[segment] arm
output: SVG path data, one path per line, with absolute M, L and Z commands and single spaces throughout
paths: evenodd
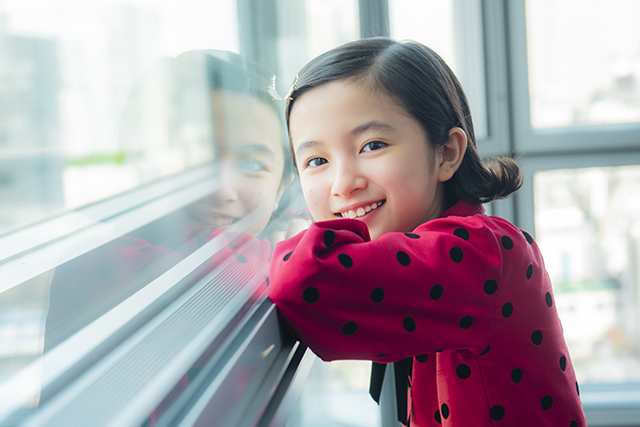
M 496 289 L 501 279 L 501 255 L 496 236 L 479 217 L 455 217 L 434 220 L 423 224 L 411 233 L 388 233 L 370 242 L 366 226 L 362 221 L 346 219 L 315 223 L 307 230 L 276 246 L 272 258 L 269 295 L 301 340 L 325 360 L 346 359 L 363 359 L 386 362 L 440 350 L 453 349 L 479 354 L 488 344 L 495 304 Z

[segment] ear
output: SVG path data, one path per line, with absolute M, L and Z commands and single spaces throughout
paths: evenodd
M 439 154 L 439 160 L 438 181 L 443 182 L 448 181 L 458 169 L 463 159 L 467 146 L 467 136 L 463 129 L 456 127 L 450 129 L 448 138 L 446 143 L 440 147 Z

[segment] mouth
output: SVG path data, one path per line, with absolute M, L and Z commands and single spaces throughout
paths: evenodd
M 352 208 L 338 212 L 334 213 L 335 216 L 339 218 L 361 218 L 366 216 L 373 212 L 381 206 L 387 201 L 383 199 L 383 200 L 360 206 L 356 208 Z
M 234 223 L 238 220 L 237 218 L 219 217 L 212 216 L 208 216 L 205 220 L 205 222 L 209 225 L 222 226 L 226 226 L 230 225 Z
M 191 213 L 199 220 L 204 222 L 208 225 L 223 227 L 228 226 L 238 221 L 240 218 L 231 217 L 209 212 L 203 212 L 199 210 L 195 210 Z

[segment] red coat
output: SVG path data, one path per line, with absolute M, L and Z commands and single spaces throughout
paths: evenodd
M 422 224 L 411 233 L 388 233 L 371 242 L 366 224 L 353 218 L 315 223 L 307 230 L 277 245 L 272 256 L 269 294 L 299 338 L 324 360 L 357 359 L 388 363 L 414 356 L 409 409 L 411 426 L 586 426 L 575 375 L 556 310 L 550 281 L 537 246 L 529 234 L 500 218 L 485 216 L 483 206 L 459 202 L 439 218 Z

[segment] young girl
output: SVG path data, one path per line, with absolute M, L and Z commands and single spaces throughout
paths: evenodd
M 531 236 L 503 219 L 484 215 L 483 203 L 509 196 L 522 185 L 518 165 L 510 158 L 497 158 L 486 168 L 477 152 L 468 103 L 460 83 L 442 59 L 430 49 L 418 43 L 376 38 L 351 42 L 315 58 L 301 70 L 286 111 L 292 150 L 304 195 L 315 223 L 307 230 L 277 245 L 272 256 L 269 294 L 297 336 L 323 360 L 362 359 L 385 364 L 411 358 L 408 386 L 397 380 L 398 387 L 408 387 L 408 410 L 402 421 L 412 426 L 586 426 L 575 376 L 554 303 L 551 285 L 538 248 Z

